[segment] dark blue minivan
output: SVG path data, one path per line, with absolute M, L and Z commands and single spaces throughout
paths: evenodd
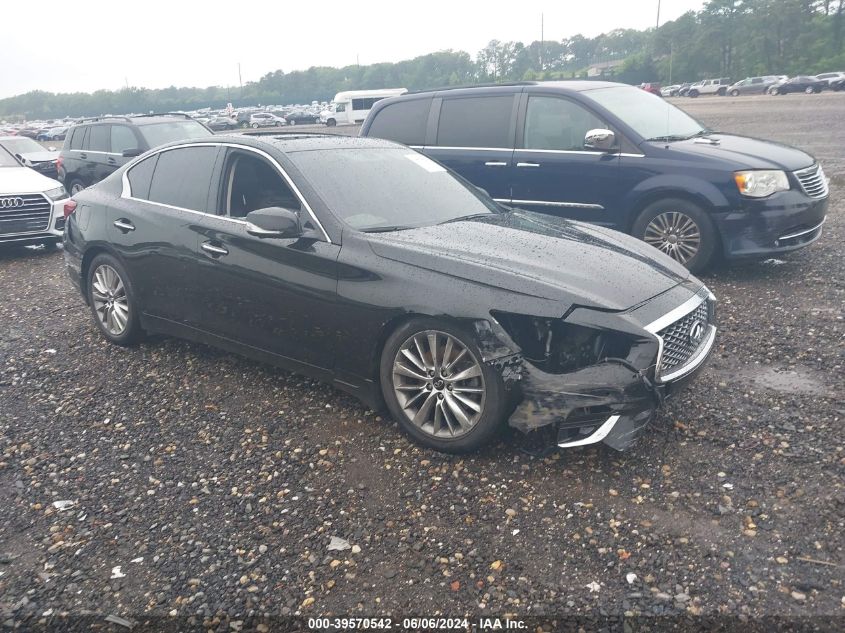
M 504 204 L 607 226 L 638 236 L 696 272 L 704 268 L 718 254 L 728 259 L 771 255 L 798 249 L 820 238 L 828 203 L 828 183 L 820 164 L 808 153 L 782 144 L 711 131 L 683 111 L 652 94 L 625 84 L 592 81 L 528 82 L 413 93 L 376 102 L 359 134 L 401 142 L 448 166 Z

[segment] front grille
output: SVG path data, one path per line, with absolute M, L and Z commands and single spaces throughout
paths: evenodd
M 810 198 L 825 198 L 828 194 L 828 186 L 826 178 L 820 164 L 816 164 L 808 168 L 794 172 L 794 174 L 800 183 L 803 190 Z
M 27 194 L 23 195 L 0 196 L 0 235 L 6 235 L 41 232 L 47 230 L 51 213 L 51 204 L 42 194 Z M 21 205 L 17 206 L 18 199 L 22 201 Z
M 664 375 L 688 363 L 698 349 L 705 341 L 710 323 L 708 306 L 708 302 L 705 298 L 694 310 L 657 333 L 663 340 L 663 354 L 659 374 Z M 693 326 L 698 322 L 701 326 L 702 336 L 696 340 L 691 337 Z

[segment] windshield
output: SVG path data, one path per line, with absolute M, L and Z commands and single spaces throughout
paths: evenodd
M 21 137 L 19 138 L 1 140 L 0 144 L 13 154 L 20 154 L 46 151 L 45 148 L 35 141 L 27 137 Z
M 141 133 L 146 140 L 151 148 L 156 147 L 174 141 L 200 137 L 205 137 L 213 134 L 201 124 L 192 120 L 178 120 L 159 123 L 147 124 L 139 126 Z
M 20 165 L 14 157 L 7 151 L 2 147 L 0 147 L 0 168 L 5 167 L 19 167 Z
M 467 216 L 486 215 L 498 212 L 498 207 L 491 199 L 470 185 L 466 184 L 437 163 L 417 152 L 404 148 L 355 148 L 290 152 L 289 157 L 311 183 L 336 216 L 351 227 L 363 231 L 372 231 L 427 226 Z
M 646 140 L 674 140 L 690 138 L 707 131 L 700 123 L 680 109 L 657 96 L 633 87 L 614 87 L 591 90 L 584 94 L 619 118 Z

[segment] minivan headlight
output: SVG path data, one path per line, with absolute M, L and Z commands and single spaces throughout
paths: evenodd
M 745 196 L 759 198 L 765 197 L 779 191 L 785 191 L 790 189 L 789 181 L 784 171 L 776 170 L 752 170 L 735 172 L 734 177 L 740 193 Z
M 47 197 L 54 201 L 58 201 L 69 196 L 64 186 L 61 186 L 56 188 L 49 190 L 44 193 Z

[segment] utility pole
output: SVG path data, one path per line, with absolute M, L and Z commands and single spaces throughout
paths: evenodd
M 243 87 L 242 83 L 241 66 L 240 62 L 238 62 L 238 72 L 239 76 L 240 92 L 240 98 L 242 101 L 243 97 Z
M 657 11 L 656 26 L 656 30 L 659 28 L 660 18 L 661 0 L 658 0 L 657 5 Z
M 541 29 L 540 52 L 540 68 L 541 74 L 544 70 L 544 15 L 541 11 Z

